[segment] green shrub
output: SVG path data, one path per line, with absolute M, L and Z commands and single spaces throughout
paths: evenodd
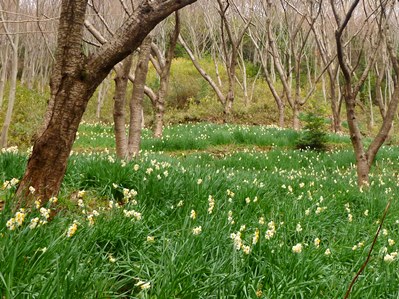
M 306 123 L 304 127 L 304 131 L 301 137 L 297 140 L 296 144 L 296 148 L 303 150 L 325 151 L 327 147 L 326 145 L 327 141 L 327 134 L 325 126 L 324 118 L 316 114 L 312 113 L 307 113 L 309 114 L 304 115 L 302 120 Z

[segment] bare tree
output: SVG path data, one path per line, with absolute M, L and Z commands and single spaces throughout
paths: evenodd
M 217 0 L 216 8 L 219 15 L 219 33 L 215 34 L 214 21 L 207 16 L 207 22 L 208 30 L 210 30 L 213 44 L 212 54 L 215 66 L 218 85 L 202 67 L 183 37 L 179 36 L 179 41 L 185 49 L 197 70 L 201 75 L 210 85 L 215 92 L 219 101 L 223 106 L 225 117 L 229 119 L 235 97 L 235 84 L 237 79 L 236 72 L 239 56 L 240 46 L 246 33 L 251 23 L 252 14 L 251 10 L 244 11 L 244 7 L 252 7 L 253 1 L 245 5 L 240 8 L 233 0 Z M 227 76 L 227 87 L 222 86 L 222 82 L 219 75 L 218 62 L 218 58 L 222 60 Z
M 88 56 L 82 53 L 82 45 L 84 22 L 87 4 L 87 0 L 62 0 L 61 5 L 61 14 L 59 22 L 56 58 L 51 80 L 51 96 L 48 109 L 45 118 L 45 127 L 34 143 L 32 155 L 30 156 L 26 170 L 17 191 L 18 196 L 27 195 L 29 186 L 33 186 L 36 190 L 35 196 L 41 197 L 44 201 L 58 193 L 65 172 L 69 154 L 76 136 L 77 130 L 88 101 L 97 87 L 116 64 L 132 53 L 141 43 L 150 31 L 161 21 L 175 11 L 195 1 L 189 0 L 171 1 L 173 0 L 143 1 L 109 41 L 100 47 L 97 52 Z
M 328 25 L 330 21 L 328 8 L 321 4 L 320 8 L 321 10 L 320 16 L 315 24 L 312 28 L 317 46 L 317 48 L 324 66 L 327 66 L 327 72 L 329 83 L 329 97 L 332 115 L 332 128 L 334 132 L 341 132 L 341 117 L 342 97 L 340 97 L 338 93 L 339 85 L 338 74 L 339 68 L 339 64 L 336 58 L 337 55 L 335 51 L 334 42 L 334 37 L 332 27 Z
M 370 168 L 378 151 L 386 139 L 391 129 L 393 120 L 396 113 L 399 101 L 399 86 L 396 79 L 392 98 L 388 105 L 385 117 L 378 133 L 369 146 L 365 148 L 362 135 L 360 129 L 356 111 L 357 99 L 360 90 L 368 76 L 369 71 L 373 66 L 384 40 L 397 79 L 399 75 L 399 63 L 389 35 L 389 30 L 388 22 L 385 16 L 390 14 L 393 10 L 394 6 L 390 4 L 388 11 L 388 6 L 383 5 L 375 7 L 368 7 L 364 4 L 363 9 L 367 14 L 370 9 L 372 18 L 368 15 L 365 16 L 367 20 L 374 20 L 373 26 L 366 27 L 370 31 L 368 39 L 362 39 L 374 41 L 370 46 L 370 53 L 366 59 L 366 64 L 359 76 L 355 76 L 354 70 L 358 64 L 353 67 L 349 58 L 348 47 L 344 47 L 343 37 L 346 29 L 360 1 L 354 0 L 351 4 L 347 12 L 341 13 L 338 6 L 334 0 L 330 1 L 338 27 L 336 34 L 336 44 L 339 63 L 344 79 L 343 92 L 347 113 L 347 119 L 349 127 L 350 137 L 354 150 L 356 159 L 358 182 L 359 187 L 368 186 Z M 359 61 L 359 56 L 355 61 Z
M 141 137 L 141 133 L 143 125 L 143 100 L 145 92 L 146 85 L 145 84 L 148 71 L 148 66 L 150 58 L 152 41 L 152 37 L 150 34 L 143 42 L 140 48 L 140 53 L 138 61 L 135 72 L 135 76 L 133 84 L 133 90 L 129 106 L 130 110 L 129 139 L 128 137 L 128 155 L 129 159 L 139 156 L 140 151 Z
M 162 137 L 164 120 L 165 107 L 165 103 L 168 91 L 172 61 L 175 55 L 175 50 L 180 30 L 180 20 L 179 13 L 175 12 L 175 23 L 174 30 L 170 34 L 165 51 L 162 51 L 160 47 L 154 42 L 151 45 L 151 54 L 150 59 L 159 77 L 159 89 L 155 92 L 149 94 L 149 97 L 153 106 L 154 112 L 154 122 L 153 126 L 154 136 L 158 138 Z

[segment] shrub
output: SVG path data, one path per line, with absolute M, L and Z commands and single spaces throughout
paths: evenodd
M 297 140 L 296 145 L 296 149 L 306 150 L 325 151 L 327 148 L 326 144 L 327 142 L 327 134 L 325 126 L 324 118 L 316 114 L 312 113 L 307 113 L 309 114 L 304 115 L 302 119 L 305 123 L 304 130 L 302 136 Z

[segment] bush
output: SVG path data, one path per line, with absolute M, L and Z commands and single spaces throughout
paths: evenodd
M 296 145 L 296 149 L 306 150 L 325 151 L 327 148 L 326 144 L 327 142 L 327 134 L 325 126 L 324 118 L 320 116 L 313 113 L 307 113 L 302 119 L 305 123 L 304 130 L 302 136 L 297 140 Z

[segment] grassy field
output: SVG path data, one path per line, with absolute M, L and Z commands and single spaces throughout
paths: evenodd
M 359 191 L 356 184 L 353 154 L 346 136 L 329 136 L 329 151 L 325 153 L 301 152 L 293 148 L 299 133 L 270 127 L 202 124 L 173 126 L 165 129 L 165 137 L 161 140 L 152 139 L 148 131 L 144 132 L 143 151 L 140 160 L 125 162 L 115 158 L 111 128 L 100 124 L 82 124 L 58 201 L 43 207 L 39 201 L 32 208 L 12 213 L 12 195 L 16 182 L 11 180 L 22 176 L 27 157 L 26 153 L 6 152 L 0 154 L 0 181 L 6 182 L 0 196 L 6 203 L 0 215 L 0 294 L 5 298 L 300 298 L 342 298 L 351 280 L 366 258 L 386 204 L 393 201 L 368 265 L 354 287 L 351 298 L 399 298 L 399 285 L 397 253 L 399 241 L 398 190 L 399 176 L 397 162 L 399 147 L 383 147 L 373 166 L 370 189 Z M 48 209 L 60 210 L 55 218 L 47 222 Z

